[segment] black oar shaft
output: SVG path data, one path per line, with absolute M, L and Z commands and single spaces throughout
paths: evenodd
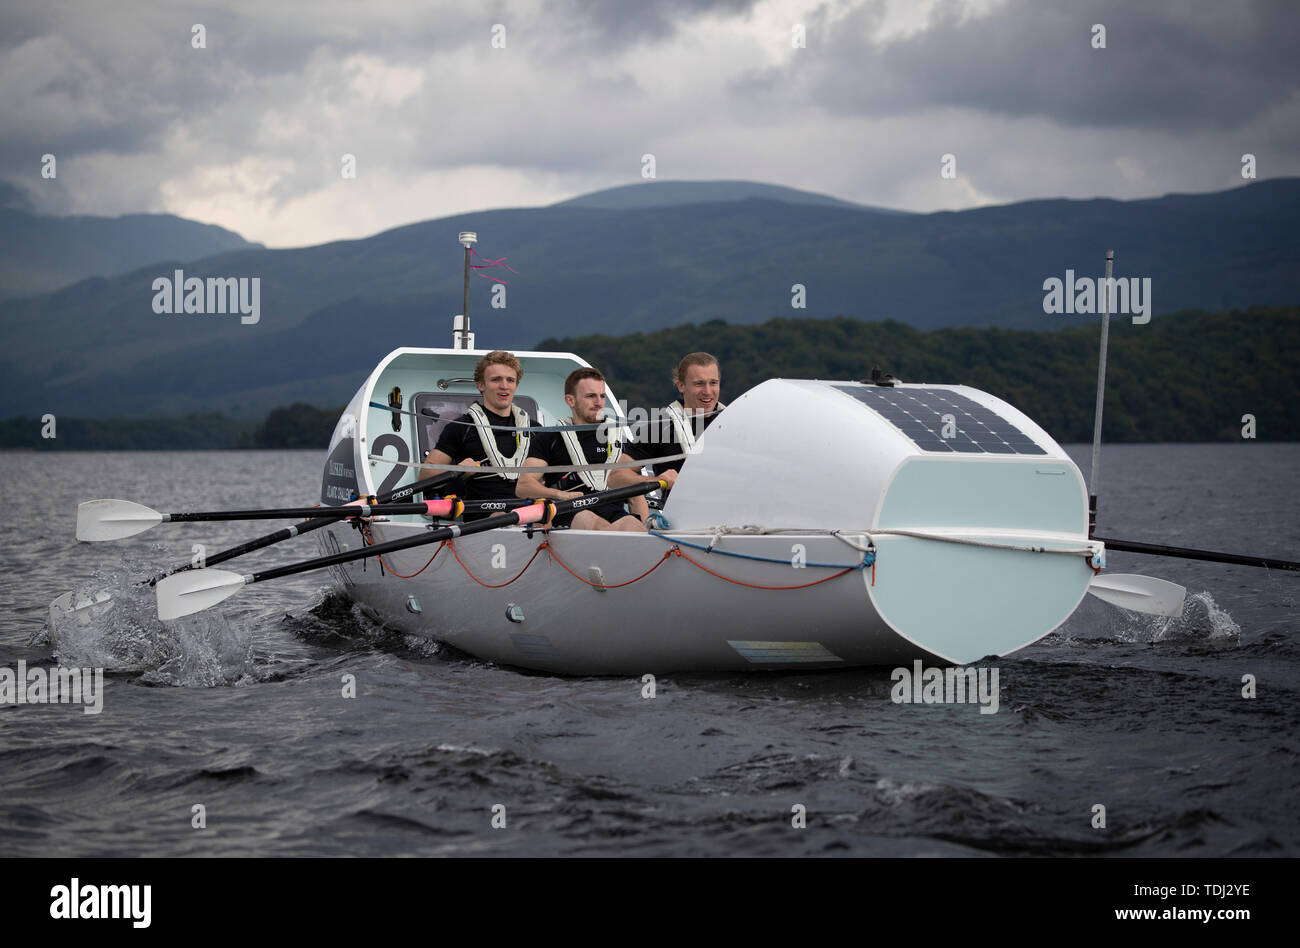
M 364 547 L 358 550 L 336 553 L 304 562 L 271 569 L 253 574 L 249 581 L 254 583 L 327 567 L 392 552 L 494 529 L 519 523 L 521 515 L 518 510 L 464 525 L 451 525 L 437 528 L 415 536 Z
M 367 510 L 354 503 L 337 507 L 282 508 L 237 511 L 201 512 L 184 512 L 164 514 L 164 521 L 171 522 L 224 521 L 270 519 L 344 519 L 357 516 L 418 514 L 426 511 L 425 504 L 400 504 L 378 505 Z
M 329 525 L 332 521 L 323 517 L 306 523 L 282 529 L 204 558 L 203 566 L 213 566 L 245 554 Z M 419 491 L 432 489 L 456 480 L 460 476 L 453 472 L 443 472 L 403 487 L 380 494 L 375 499 L 381 504 L 389 503 L 410 496 Z M 196 568 L 192 562 L 156 575 L 147 582 L 152 586 L 167 576 Z
M 1279 559 L 1176 547 L 1100 537 L 1094 537 L 1098 541 L 1104 543 L 1108 550 L 1191 559 L 1230 564 L 1251 566 L 1292 571 L 1300 571 L 1300 562 Z
M 328 525 L 332 521 L 320 519 L 297 526 L 288 527 L 205 558 L 204 566 L 211 566 L 253 551 Z M 188 565 L 180 569 L 192 568 Z M 154 581 L 163 577 L 159 575 Z
M 483 532 L 520 523 L 522 515 L 519 509 L 507 513 L 466 524 L 454 524 L 432 529 L 414 536 L 338 553 L 253 574 L 247 582 L 254 583 L 318 569 L 419 546 Z M 636 484 L 561 501 L 527 501 L 528 505 L 545 504 L 553 507 L 556 514 L 640 495 L 667 486 L 663 481 L 655 481 Z

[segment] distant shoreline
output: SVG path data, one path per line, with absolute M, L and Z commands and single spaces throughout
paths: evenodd
M 735 325 L 719 320 L 621 336 L 584 336 L 542 339 L 535 349 L 578 353 L 603 372 L 626 409 L 664 405 L 677 396 L 669 382 L 669 369 L 688 351 L 708 351 L 720 359 L 723 397 L 731 399 L 770 378 L 865 379 L 875 365 L 904 381 L 964 384 L 999 397 L 1021 411 L 1061 443 L 1092 440 L 1099 325 L 1077 326 L 1049 332 L 992 328 L 920 330 L 894 320 L 868 321 L 839 316 L 820 320 L 780 317 L 758 325 Z M 1292 354 L 1300 351 L 1300 306 L 1260 307 L 1216 313 L 1189 311 L 1164 315 L 1143 326 L 1117 320 L 1110 333 L 1103 439 L 1107 443 L 1209 443 L 1245 440 L 1300 441 L 1300 368 Z M 234 420 L 212 410 L 171 417 L 87 419 L 49 415 L 0 419 L 0 450 L 129 450 L 326 449 L 344 405 L 342 400 L 322 408 L 302 402 L 273 409 L 261 423 L 246 416 Z

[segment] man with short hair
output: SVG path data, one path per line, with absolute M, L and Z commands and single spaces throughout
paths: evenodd
M 682 398 L 666 407 L 658 423 L 648 423 L 635 433 L 635 440 L 626 446 L 625 454 L 633 460 L 691 452 L 700 436 L 726 406 L 720 402 L 720 370 L 717 359 L 709 353 L 695 352 L 683 357 L 674 374 L 674 382 Z M 646 478 L 626 469 L 613 472 L 612 486 L 621 486 L 656 479 L 670 472 L 675 477 L 685 463 L 683 459 L 653 464 L 654 475 Z
M 517 358 L 509 352 L 497 350 L 484 355 L 475 366 L 474 379 L 483 399 L 444 427 L 435 446 L 422 461 L 427 464 L 452 464 L 457 457 L 461 466 L 476 467 L 486 464 L 497 467 L 521 466 L 531 450 L 532 435 L 523 429 L 535 426 L 536 421 L 512 403 L 523 369 Z M 466 500 L 490 500 L 514 498 L 518 474 L 490 471 L 477 474 L 468 474 L 464 495 Z M 485 512 L 473 512 L 463 516 L 467 522 L 491 515 Z M 418 477 L 431 477 L 436 471 L 421 468 Z
M 623 440 L 618 424 L 612 423 L 602 427 L 539 433 L 534 439 L 525 466 L 576 466 L 611 463 L 623 459 Z M 610 479 L 615 471 L 597 469 L 549 475 L 550 486 L 544 483 L 542 473 L 521 472 L 516 488 L 518 497 L 557 500 L 573 499 L 614 486 Z M 606 391 L 604 377 L 598 370 L 589 367 L 576 369 L 566 378 L 564 399 L 573 412 L 568 424 L 576 426 L 596 426 L 605 421 Z M 556 518 L 555 525 L 585 530 L 645 531 L 641 519 L 646 511 L 644 498 L 638 497 L 630 500 L 633 510 L 642 509 L 636 515 L 625 513 L 622 501 L 607 502 L 588 509 L 562 514 Z

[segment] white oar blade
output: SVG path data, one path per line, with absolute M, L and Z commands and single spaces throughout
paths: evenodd
M 175 573 L 160 580 L 155 587 L 159 619 L 166 621 L 187 616 L 211 607 L 232 596 L 246 584 L 246 576 L 213 568 Z
M 1182 614 L 1186 591 L 1184 587 L 1164 580 L 1133 574 L 1108 574 L 1094 577 L 1088 588 L 1088 592 L 1106 602 L 1130 610 L 1147 614 L 1177 617 Z
M 82 624 L 101 617 L 112 609 L 113 597 L 108 591 L 100 590 L 92 596 L 76 594 L 72 592 L 64 593 L 50 603 L 49 614 L 51 628 L 57 629 L 61 622 L 70 618 Z
M 162 522 L 162 514 L 142 505 L 123 500 L 101 499 L 80 503 L 78 509 L 76 537 L 82 541 L 108 541 L 126 538 L 145 531 Z

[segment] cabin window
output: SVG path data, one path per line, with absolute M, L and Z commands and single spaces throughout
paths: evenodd
M 435 392 L 417 394 L 414 401 L 419 447 L 417 457 L 422 458 L 435 447 L 439 436 L 446 424 L 468 411 L 471 405 L 481 400 L 480 394 Z M 533 419 L 538 419 L 538 407 L 534 398 L 527 396 L 515 395 L 514 404 L 526 411 Z M 430 413 L 436 413 L 436 418 Z

